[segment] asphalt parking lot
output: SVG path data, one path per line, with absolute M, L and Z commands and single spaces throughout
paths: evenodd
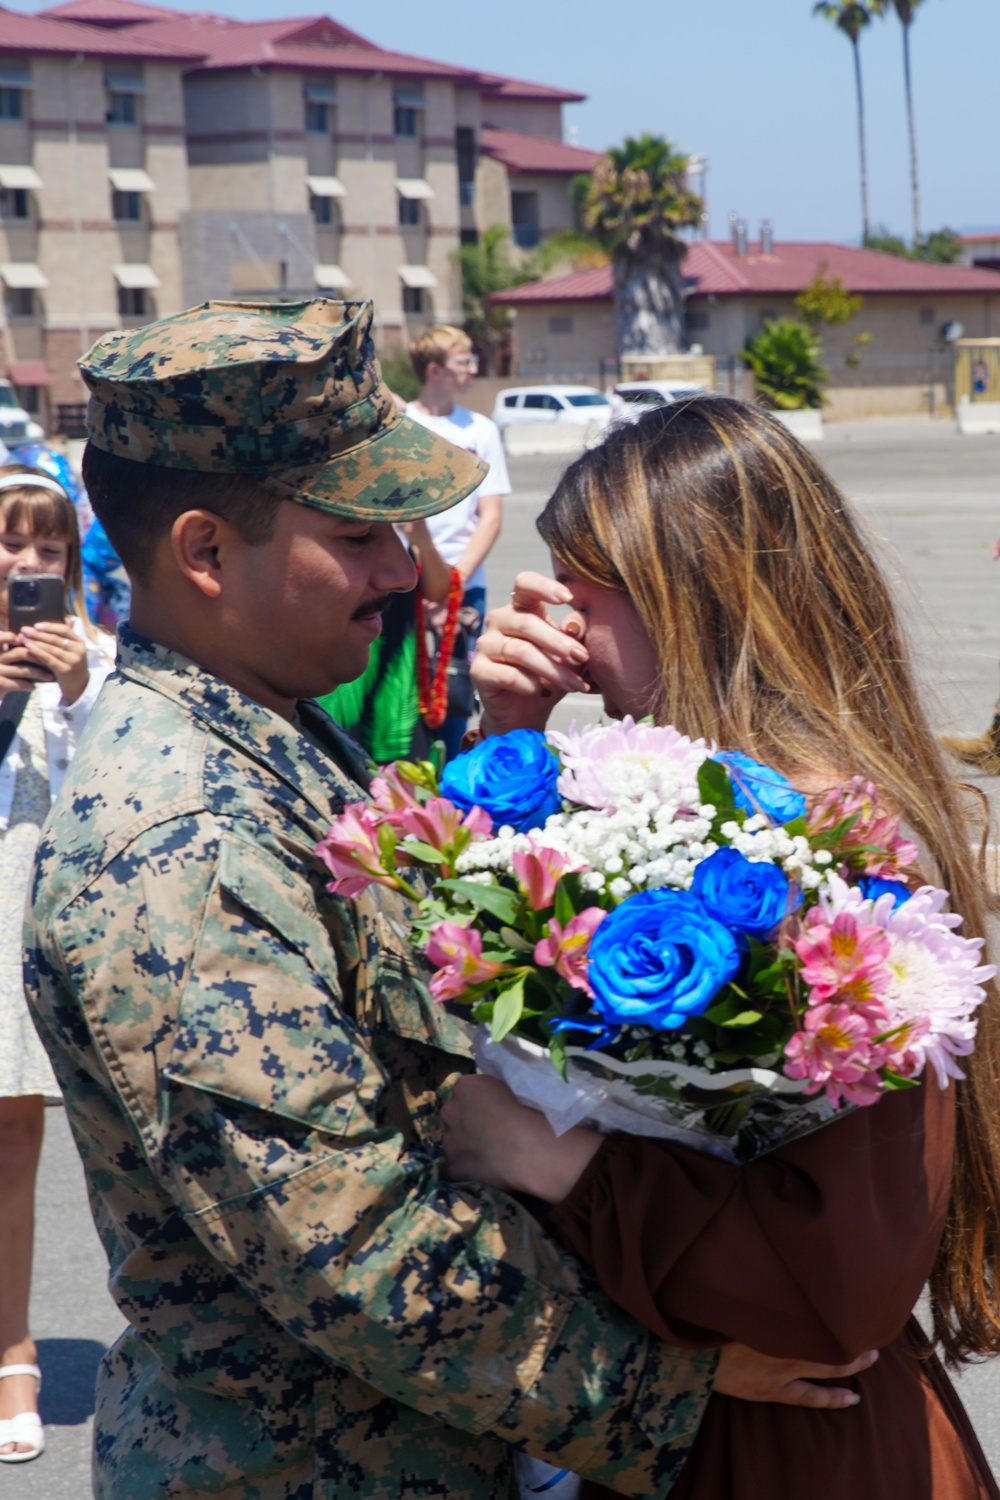
M 861 510 L 893 580 L 917 656 L 919 673 L 937 730 L 982 730 L 988 722 L 997 689 L 1000 652 L 1000 568 L 989 556 L 1000 527 L 1000 436 L 959 438 L 950 422 L 924 419 L 876 421 L 834 425 L 816 451 Z M 39 1220 L 32 1318 L 45 1377 L 42 1400 L 50 1451 L 30 1466 L 0 1467 L 0 1493 L 23 1500 L 81 1500 L 90 1493 L 89 1454 L 94 1372 L 101 1353 L 123 1326 L 105 1288 L 106 1264 L 89 1215 L 80 1169 L 61 1108 L 51 1109 L 39 1190 Z M 532 524 L 560 469 L 552 459 L 520 459 L 511 464 L 515 492 L 508 504 L 503 534 L 489 565 L 490 594 L 495 602 L 506 597 L 520 568 L 546 566 L 546 554 Z M 1000 1361 L 967 1371 L 960 1381 L 961 1392 L 996 1472 L 1000 1477 Z M 594 717 L 594 705 L 585 698 L 561 706 L 560 722 Z M 1000 780 L 978 778 L 995 803 Z

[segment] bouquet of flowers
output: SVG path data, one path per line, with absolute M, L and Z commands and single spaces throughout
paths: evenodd
M 736 752 L 717 752 L 703 740 L 627 719 L 563 734 L 521 730 L 487 739 L 446 767 L 439 781 L 431 764 L 396 763 L 372 781 L 371 802 L 348 805 L 319 846 L 334 892 L 352 896 L 373 882 L 399 889 L 418 907 L 412 935 L 434 970 L 429 987 L 436 1000 L 467 1006 L 481 1026 L 476 1054 L 484 1070 L 505 1078 L 521 1100 L 542 1109 L 559 1132 L 585 1119 L 601 1127 L 675 1139 L 744 1162 L 888 1091 L 916 1086 L 928 1063 L 944 1088 L 973 1048 L 982 986 L 996 971 L 980 963 L 982 940 L 960 936 L 961 916 L 946 910 L 947 892 L 925 885 L 913 891 L 905 876 L 918 855 L 871 784 L 857 777 L 809 805 L 781 774 Z

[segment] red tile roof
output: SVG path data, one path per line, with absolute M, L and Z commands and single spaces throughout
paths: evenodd
M 318 16 L 258 22 L 245 22 L 207 12 L 187 13 L 134 0 L 67 0 L 39 14 L 43 18 L 141 34 L 161 46 L 181 46 L 203 56 L 203 66 L 212 69 L 252 66 L 278 66 L 329 71 L 372 73 L 379 70 L 394 76 L 447 78 L 482 93 L 487 98 L 579 102 L 585 95 L 386 50 L 328 17 Z M 0 47 L 3 43 L 3 32 L 0 26 Z
M 980 243 L 992 243 L 1000 239 L 1000 228 L 990 233 L 981 233 L 956 236 L 962 244 L 974 245 Z
M 562 103 L 583 102 L 587 96 L 578 92 L 559 89 L 544 85 L 532 83 L 483 72 L 477 74 L 484 96 L 505 99 L 534 100 L 543 100 Z
M 31 16 L 0 7 L 0 49 L 5 53 L 63 53 L 138 59 L 192 61 L 198 58 L 197 50 L 149 35 L 145 26 L 120 32 L 101 27 L 51 19 L 42 15 Z
M 47 8 L 41 14 L 47 18 L 82 22 L 111 27 L 120 27 L 145 21 L 162 19 L 176 13 L 163 6 L 140 3 L 135 0 L 66 0 L 66 3 Z
M 889 294 L 1000 293 L 1000 273 L 977 267 L 933 264 L 827 242 L 777 242 L 772 256 L 762 256 L 753 249 L 745 258 L 736 256 L 729 241 L 697 241 L 690 246 L 683 266 L 692 296 L 795 295 L 814 277 L 824 261 L 827 275 L 837 275 L 852 292 L 864 294 Z M 613 291 L 610 265 L 509 289 L 490 299 L 502 304 L 610 299 Z
M 533 136 L 509 130 L 485 126 L 481 130 L 481 146 L 484 153 L 498 160 L 511 172 L 585 173 L 592 171 L 600 157 L 599 153 L 565 144 L 561 141 Z

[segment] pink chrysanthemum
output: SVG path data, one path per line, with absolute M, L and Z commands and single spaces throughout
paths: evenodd
M 650 789 L 670 800 L 680 788 L 695 785 L 699 768 L 712 752 L 705 740 L 692 740 L 671 726 L 637 725 L 630 715 L 620 721 L 605 725 L 591 725 L 578 732 L 574 724 L 566 735 L 550 731 L 547 738 L 559 753 L 562 769 L 558 784 L 559 792 L 568 803 L 608 810 L 637 799 Z

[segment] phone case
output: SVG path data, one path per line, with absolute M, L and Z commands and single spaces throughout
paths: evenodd
M 44 574 L 20 574 L 8 578 L 8 628 L 15 633 L 28 626 L 44 621 L 64 620 L 66 616 L 66 605 L 64 580 L 56 575 Z

